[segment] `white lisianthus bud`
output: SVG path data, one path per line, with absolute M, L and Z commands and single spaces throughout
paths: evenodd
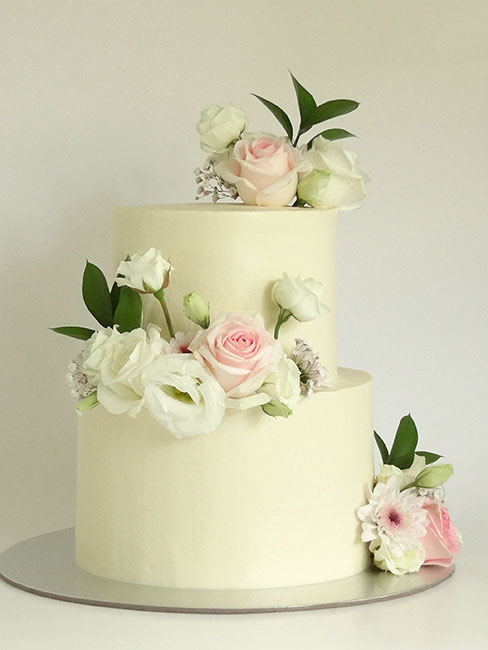
M 297 192 L 298 198 L 313 207 L 319 207 L 325 203 L 325 197 L 330 177 L 330 173 L 324 170 L 318 169 L 314 169 L 311 173 L 304 175 L 298 183 Z
M 310 163 L 313 170 L 329 174 L 328 180 L 316 174 L 309 182 L 312 187 L 304 192 L 310 194 L 309 198 L 314 201 L 311 205 L 324 209 L 338 208 L 344 210 L 349 210 L 359 207 L 359 202 L 365 197 L 364 185 L 369 179 L 367 173 L 358 166 L 356 154 L 333 143 L 318 135 L 313 141 L 311 148 L 304 153 L 304 159 Z M 301 184 L 306 182 L 306 174 L 299 174 L 299 180 Z M 306 183 L 302 188 L 302 194 L 307 187 Z M 304 199 L 308 204 L 309 200 Z
M 184 297 L 184 311 L 187 318 L 199 326 L 203 329 L 208 329 L 210 322 L 209 304 L 203 300 L 200 295 L 195 292 L 191 292 Z
M 290 359 L 284 357 L 279 362 L 274 370 L 267 376 L 263 385 L 258 392 L 263 392 L 269 395 L 272 401 L 278 401 L 291 409 L 295 406 L 299 399 L 301 394 L 300 379 L 300 371 L 296 364 Z
M 117 275 L 123 277 L 117 277 L 116 282 L 119 287 L 123 286 L 127 286 L 141 293 L 155 293 L 167 287 L 169 282 L 170 273 L 173 269 L 172 265 L 162 256 L 161 252 L 153 248 L 151 248 L 143 253 L 139 251 L 128 257 L 128 259 L 120 263 L 117 270 Z
M 283 273 L 283 278 L 275 282 L 272 291 L 271 297 L 274 303 L 281 309 L 291 313 L 294 318 L 300 321 L 304 322 L 312 320 L 325 313 L 330 311 L 328 307 L 321 303 L 320 299 L 323 292 L 323 287 L 322 283 L 312 278 L 302 280 L 299 276 L 295 278 L 290 278 L 287 273 Z
M 196 127 L 200 137 L 200 144 L 203 151 L 213 154 L 223 153 L 229 146 L 233 142 L 238 139 L 247 126 L 248 122 L 245 113 L 239 108 L 230 104 L 223 107 L 213 104 L 202 111 L 200 119 Z
M 453 473 L 453 467 L 449 464 L 441 464 L 427 467 L 416 476 L 415 483 L 416 487 L 423 488 L 435 488 L 441 485 L 447 481 Z

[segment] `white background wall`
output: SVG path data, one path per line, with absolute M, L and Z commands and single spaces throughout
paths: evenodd
M 369 369 L 375 378 L 375 419 L 377 429 L 390 441 L 400 416 L 411 411 L 419 426 L 423 447 L 444 453 L 455 465 L 456 474 L 449 484 L 449 506 L 466 539 L 465 560 L 474 541 L 486 535 L 487 392 L 486 275 L 488 138 L 487 119 L 488 3 L 484 0 L 275 0 L 262 2 L 219 0 L 172 2 L 161 0 L 0 0 L 0 160 L 2 355 L 0 429 L 0 543 L 3 548 L 23 537 L 73 524 L 74 508 L 75 414 L 64 380 L 66 364 L 77 352 L 77 342 L 50 334 L 47 327 L 71 323 L 90 324 L 81 301 L 80 284 L 85 256 L 109 270 L 109 214 L 116 205 L 193 201 L 193 168 L 203 161 L 194 127 L 202 106 L 232 102 L 247 110 L 253 129 L 277 130 L 277 122 L 249 93 L 256 92 L 277 102 L 297 117 L 288 68 L 321 101 L 345 96 L 362 102 L 359 111 L 340 119 L 340 125 L 361 136 L 350 143 L 373 178 L 362 210 L 340 215 L 338 270 L 338 339 L 340 365 Z

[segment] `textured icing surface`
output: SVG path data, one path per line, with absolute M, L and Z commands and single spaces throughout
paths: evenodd
M 287 352 L 292 348 L 295 337 L 308 338 L 328 369 L 331 382 L 336 379 L 335 290 L 335 263 L 336 211 L 290 208 L 272 209 L 230 204 L 131 207 L 115 210 L 112 224 L 114 266 L 128 254 L 151 247 L 159 248 L 175 267 L 166 296 L 176 330 L 187 330 L 189 323 L 182 312 L 182 297 L 193 290 L 209 301 L 213 316 L 222 311 L 261 312 L 266 326 L 272 332 L 277 316 L 277 309 L 270 299 L 272 285 L 285 271 L 294 276 L 313 277 L 322 282 L 325 288 L 323 301 L 332 311 L 311 322 L 299 323 L 292 319 L 282 328 L 280 338 Z M 147 310 L 146 322 L 156 322 L 164 328 L 159 305 L 150 297 L 145 303 Z
M 361 571 L 368 563 L 366 546 L 360 542 L 356 510 L 364 501 L 363 486 L 373 479 L 371 377 L 365 372 L 341 369 L 336 387 L 300 402 L 288 420 L 265 417 L 258 408 L 242 413 L 230 412 L 219 429 L 210 434 L 176 441 L 144 412 L 136 420 L 126 416 L 112 416 L 99 407 L 79 418 L 78 455 L 77 561 L 82 569 L 113 579 L 171 587 L 228 589 L 265 588 L 316 583 L 341 578 Z

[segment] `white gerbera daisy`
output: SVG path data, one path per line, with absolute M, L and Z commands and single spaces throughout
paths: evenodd
M 386 543 L 393 554 L 399 556 L 416 544 L 425 535 L 427 526 L 427 518 L 426 511 L 422 507 L 424 499 L 418 496 L 415 491 L 411 489 L 400 492 L 401 477 L 392 476 L 386 483 L 377 483 L 373 491 L 368 488 L 368 504 L 358 509 L 358 516 L 362 523 L 362 541 L 367 542 L 378 540 Z

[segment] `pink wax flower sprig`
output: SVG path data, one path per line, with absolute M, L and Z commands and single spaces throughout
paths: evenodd
M 451 521 L 449 513 L 444 503 L 443 485 L 453 473 L 451 464 L 434 464 L 442 457 L 432 452 L 417 451 L 418 433 L 415 423 L 409 414 L 401 419 L 390 452 L 378 432 L 374 434 L 383 462 L 375 480 L 373 490 L 366 486 L 367 503 L 356 512 L 361 522 L 363 542 L 368 542 L 374 564 L 379 568 L 397 575 L 418 571 L 422 565 L 433 564 L 451 566 L 461 546 L 461 536 Z
M 300 123 L 296 129 L 283 109 L 269 100 L 254 94 L 273 114 L 285 131 L 284 137 L 262 132 L 247 132 L 248 120 L 243 110 L 231 104 L 222 107 L 214 104 L 203 110 L 197 125 L 202 150 L 210 154 L 204 166 L 195 170 L 196 180 L 198 186 L 196 199 L 208 197 L 214 201 L 240 198 L 245 204 L 265 207 L 283 207 L 294 201 L 293 206 L 307 206 L 328 209 L 334 208 L 354 209 L 365 195 L 364 184 L 370 177 L 359 167 L 355 153 L 332 143 L 343 138 L 354 137 L 352 133 L 340 128 L 327 129 L 315 135 L 301 147 L 299 143 L 300 138 L 314 127 L 324 122 L 355 110 L 359 104 L 355 100 L 343 99 L 334 100 L 318 105 L 311 93 L 291 74 L 300 113 Z

